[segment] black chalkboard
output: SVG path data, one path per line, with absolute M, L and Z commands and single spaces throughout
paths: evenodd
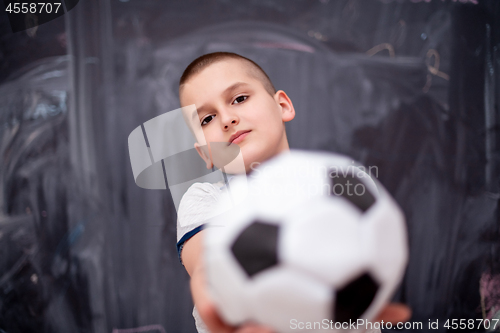
M 149 119 L 179 107 L 177 84 L 184 67 L 199 55 L 214 51 L 233 51 L 248 57 L 263 66 L 277 88 L 287 91 L 298 114 L 286 127 L 291 148 L 340 152 L 377 169 L 379 178 L 403 209 L 408 223 L 411 255 L 405 278 L 394 299 L 408 304 L 413 310 L 412 322 L 439 321 L 441 333 L 445 320 L 492 318 L 500 306 L 499 189 L 500 4 L 496 1 L 466 0 L 386 0 L 254 1 L 237 3 L 224 0 L 201 1 L 103 0 L 81 1 L 67 14 L 30 31 L 11 32 L 6 15 L 0 13 L 0 332 L 194 332 L 187 274 L 176 257 L 175 206 L 168 190 L 146 190 L 135 186 L 127 150 L 127 137 L 132 130 Z

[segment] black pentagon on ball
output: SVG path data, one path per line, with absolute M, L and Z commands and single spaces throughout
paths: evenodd
M 277 264 L 278 260 L 277 251 L 279 226 L 266 223 L 261 220 L 255 220 L 242 231 L 231 246 L 231 250 L 238 262 L 250 278 L 256 274 Z
M 375 202 L 375 198 L 364 183 L 358 178 L 348 174 L 347 175 L 337 172 L 336 172 L 334 177 L 331 177 L 331 187 L 330 195 L 336 196 L 340 196 L 346 199 L 359 209 L 364 212 L 368 210 Z M 333 172 L 329 173 L 333 175 Z
M 336 291 L 333 318 L 335 322 L 343 322 L 356 321 L 368 308 L 371 304 L 379 288 L 379 284 L 371 277 L 369 273 L 364 273 L 341 289 Z

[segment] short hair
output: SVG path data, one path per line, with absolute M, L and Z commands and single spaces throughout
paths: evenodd
M 260 81 L 263 85 L 266 91 L 272 96 L 276 93 L 276 90 L 270 79 L 263 69 L 258 64 L 251 60 L 238 54 L 230 52 L 216 52 L 203 55 L 194 60 L 187 66 L 182 75 L 179 82 L 179 91 L 182 85 L 195 75 L 199 73 L 210 65 L 223 60 L 230 59 L 234 59 L 247 62 L 249 64 L 250 74 Z

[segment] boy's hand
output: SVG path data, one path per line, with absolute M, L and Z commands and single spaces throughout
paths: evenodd
M 190 285 L 193 301 L 201 318 L 211 333 L 273 333 L 271 329 L 254 324 L 245 324 L 238 327 L 231 326 L 225 323 L 218 314 L 214 304 L 210 299 L 206 289 L 206 285 L 202 255 L 202 239 L 204 232 L 202 231 L 188 240 L 185 244 L 182 251 L 182 259 L 186 269 L 191 277 Z

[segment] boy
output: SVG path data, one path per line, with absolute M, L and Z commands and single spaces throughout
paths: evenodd
M 233 53 L 217 52 L 202 56 L 194 60 L 185 70 L 180 80 L 179 89 L 181 107 L 194 104 L 197 111 L 194 118 L 201 125 L 190 123 L 194 117 L 184 116 L 197 140 L 195 147 L 208 168 L 218 167 L 213 148 L 208 142 L 227 142 L 228 147 L 231 143 L 239 146 L 244 165 L 240 171 L 249 173 L 256 164 L 263 162 L 289 149 L 284 123 L 293 119 L 295 115 L 293 104 L 284 91 L 275 89 L 266 73 L 253 61 Z M 237 328 L 226 325 L 217 314 L 206 292 L 202 259 L 202 225 L 217 201 L 221 188 L 213 184 L 205 183 L 196 183 L 186 192 L 181 201 L 178 214 L 179 225 L 185 226 L 178 235 L 178 248 L 181 259 L 191 279 L 191 288 L 194 304 L 203 322 L 197 319 L 197 327 L 200 332 L 204 331 L 204 323 L 211 333 L 229 332 L 249 333 L 254 332 L 272 332 L 268 328 L 247 324 Z M 409 309 L 402 305 L 389 305 L 377 319 L 397 322 L 409 318 Z

